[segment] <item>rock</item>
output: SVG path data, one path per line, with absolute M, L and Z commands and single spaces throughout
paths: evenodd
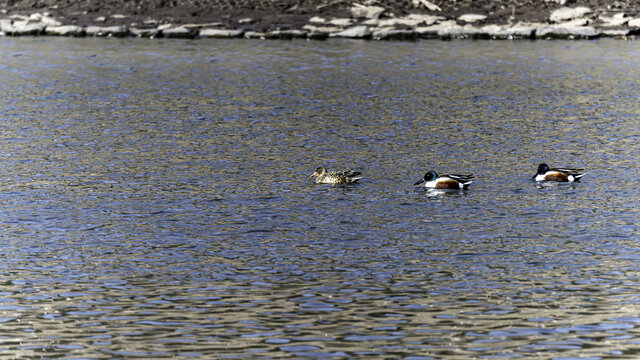
M 577 27 L 546 26 L 536 29 L 535 35 L 537 39 L 594 39 L 600 36 L 600 34 L 595 28 L 587 26 Z
M 378 19 L 385 10 L 385 8 L 377 6 L 365 6 L 354 3 L 354 6 L 350 10 L 353 17 L 357 18 Z
M 622 38 L 626 38 L 629 35 L 631 35 L 631 31 L 627 29 L 603 29 L 599 31 L 601 32 L 601 36 L 606 37 Z
M 452 39 L 489 39 L 489 34 L 481 30 L 469 25 L 462 26 L 454 25 L 440 29 L 437 33 L 438 37 L 445 40 Z
M 323 32 L 329 34 L 338 32 L 342 31 L 342 28 L 336 27 L 326 26 L 322 27 L 318 27 L 311 25 L 306 25 L 302 27 L 304 28 L 303 29 L 308 31 L 310 32 L 314 31 L 319 32 Z
M 199 33 L 199 37 L 206 38 L 233 38 L 242 36 L 244 32 L 243 30 L 235 30 L 213 29 L 202 29 Z
M 412 5 L 415 7 L 420 7 L 420 5 L 421 5 L 427 8 L 428 10 L 433 11 L 441 11 L 441 8 L 434 4 L 426 0 L 412 0 Z
M 351 38 L 368 38 L 371 36 L 371 32 L 368 27 L 369 26 L 355 26 L 334 34 L 332 35 L 336 37 Z
M 635 18 L 628 21 L 627 24 L 630 27 L 640 27 L 640 18 Z
M 463 21 L 468 23 L 472 23 L 486 19 L 487 16 L 478 14 L 465 14 L 458 17 L 458 21 Z
M 248 39 L 260 39 L 264 40 L 266 37 L 265 38 L 265 33 L 263 32 L 248 31 L 244 33 L 244 37 Z
M 303 31 L 299 30 L 276 30 L 265 33 L 265 39 L 281 39 L 286 40 L 306 38 L 307 37 L 307 33 Z
M 600 15 L 598 19 L 602 22 L 602 26 L 609 27 L 617 27 L 622 26 L 627 23 L 630 19 L 625 17 L 625 13 L 618 13 L 611 17 Z
M 315 16 L 307 20 L 310 22 L 308 23 L 322 24 L 326 22 L 327 21 L 323 18 L 316 16 Z
M 591 11 L 591 9 L 586 7 L 579 7 L 573 8 L 565 7 L 561 7 L 551 13 L 550 18 L 551 21 L 557 23 L 577 18 L 582 17 Z
M 87 36 L 104 37 L 126 37 L 129 33 L 126 27 L 122 26 L 112 26 L 108 27 L 92 26 L 88 26 L 85 30 Z
M 62 23 L 49 16 L 47 12 L 47 14 L 34 13 L 29 16 L 30 20 L 41 23 L 46 26 L 52 26 L 56 27 L 62 25 Z
M 47 35 L 60 36 L 81 37 L 85 35 L 85 29 L 82 27 L 74 25 L 66 25 L 64 26 L 47 26 L 45 30 L 45 34 Z
M 106 21 L 106 17 L 104 16 L 98 16 L 100 17 L 96 17 L 94 20 L 97 22 L 104 22 Z
M 421 24 L 423 22 L 418 19 L 396 18 L 380 20 L 375 20 L 377 22 L 376 26 L 381 27 L 393 27 L 402 26 L 415 27 Z M 365 22 L 366 25 L 375 25 L 368 23 L 370 22 Z
M 4 35 L 10 35 L 10 34 L 13 30 L 13 26 L 11 20 L 7 19 L 0 19 L 0 33 L 2 33 Z
M 445 18 L 440 16 L 429 15 L 425 14 L 409 14 L 406 18 L 406 19 L 419 21 L 419 24 L 429 26 L 434 24 L 439 21 L 445 20 Z
M 163 37 L 170 38 L 194 38 L 198 35 L 197 31 L 191 30 L 183 26 L 177 26 L 179 27 L 174 27 L 167 29 L 162 30 L 162 33 Z
M 333 19 L 328 22 L 331 26 L 332 25 L 343 27 L 346 27 L 351 25 L 352 21 L 351 19 L 345 18 L 335 18 L 337 19 Z
M 12 24 L 13 28 L 13 31 L 11 31 L 10 35 L 17 36 L 35 35 L 39 35 L 43 33 L 45 28 L 44 24 L 36 23 L 32 23 L 28 21 L 17 21 Z
M 320 30 L 322 29 L 315 28 L 310 30 L 307 33 L 307 39 L 320 40 L 328 39 L 330 32 Z
M 238 22 L 240 24 L 250 24 L 254 22 L 254 20 L 250 18 L 242 18 L 244 19 L 239 19 Z
M 189 29 L 200 29 L 205 28 L 218 27 L 223 25 L 223 23 L 219 22 L 210 22 L 208 23 L 195 23 L 183 24 L 182 26 Z
M 532 26 L 526 25 L 517 24 L 511 27 L 504 27 L 498 26 L 497 30 L 494 25 L 484 26 L 481 30 L 487 32 L 490 38 L 495 39 L 507 40 L 520 39 L 535 39 L 536 28 Z
M 590 22 L 588 19 L 584 18 L 577 18 L 570 21 L 560 23 L 553 26 L 562 27 L 576 27 L 585 26 L 589 24 Z
M 141 29 L 137 28 L 130 28 L 129 30 L 132 36 L 139 37 L 151 38 L 155 38 L 159 36 L 161 33 L 158 29 L 154 28 Z
M 387 30 L 380 30 L 372 32 L 372 38 L 375 40 L 416 40 L 418 36 L 418 32 L 411 30 L 402 30 L 391 29 Z
M 419 37 L 427 39 L 435 39 L 439 37 L 438 34 L 439 31 L 453 26 L 458 26 L 454 20 L 448 20 L 450 21 L 445 21 L 438 24 L 424 27 L 419 27 L 415 29 L 419 36 Z

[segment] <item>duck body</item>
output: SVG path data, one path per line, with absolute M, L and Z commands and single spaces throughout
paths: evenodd
M 561 168 L 550 168 L 547 164 L 543 163 L 538 166 L 537 173 L 531 178 L 537 182 L 544 181 L 567 182 L 579 182 L 581 178 L 586 174 L 582 173 L 583 169 L 575 168 L 569 168 L 565 167 Z
M 470 174 L 457 174 L 439 175 L 434 171 L 430 171 L 425 174 L 423 178 L 413 185 L 418 185 L 424 183 L 425 188 L 440 189 L 466 189 L 473 181 L 474 175 Z
M 356 182 L 362 178 L 361 174 L 362 173 L 354 170 L 338 171 L 333 171 L 329 172 L 323 167 L 318 167 L 313 174 L 308 177 L 316 177 L 315 181 L 316 183 L 335 184 L 351 184 Z

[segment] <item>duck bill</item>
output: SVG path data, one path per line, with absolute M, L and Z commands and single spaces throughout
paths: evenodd
M 317 174 L 319 173 L 315 172 L 308 177 L 310 178 L 316 177 L 319 175 Z
M 424 183 L 426 181 L 423 179 L 419 180 L 418 182 L 414 183 L 414 186 L 417 185 Z
M 534 180 L 535 180 L 538 174 L 534 174 L 531 179 Z

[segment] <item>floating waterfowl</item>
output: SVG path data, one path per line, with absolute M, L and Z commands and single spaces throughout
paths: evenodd
M 425 182 L 425 188 L 442 189 L 466 189 L 472 182 L 474 175 L 470 174 L 457 174 L 439 175 L 434 171 L 428 171 L 421 180 L 415 183 L 414 185 L 418 185 Z
M 579 182 L 580 180 L 585 174 L 581 172 L 585 169 L 575 168 L 550 168 L 547 164 L 543 163 L 538 166 L 537 172 L 532 178 L 533 180 L 538 181 L 544 181 L 567 182 Z
M 362 178 L 361 172 L 356 171 L 352 170 L 340 171 L 333 171 L 329 172 L 323 167 L 318 167 L 313 174 L 308 177 L 316 177 L 315 181 L 316 183 L 337 184 L 351 184 L 356 182 Z

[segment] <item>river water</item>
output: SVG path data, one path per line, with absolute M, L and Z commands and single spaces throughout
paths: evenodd
M 4 357 L 79 358 L 194 358 L 365 357 L 421 359 L 516 358 L 638 358 L 640 354 L 640 122 L 640 43 L 619 41 L 459 41 L 377 42 L 338 40 L 319 42 L 294 41 L 2 38 L 0 173 L 0 355 Z M 444 173 L 474 173 L 477 179 L 467 191 L 436 193 L 412 185 L 431 169 Z M 554 166 L 584 167 L 587 173 L 580 184 L 539 185 L 529 180 L 541 161 Z M 360 170 L 365 177 L 353 187 L 316 184 L 307 177 L 318 167 Z

